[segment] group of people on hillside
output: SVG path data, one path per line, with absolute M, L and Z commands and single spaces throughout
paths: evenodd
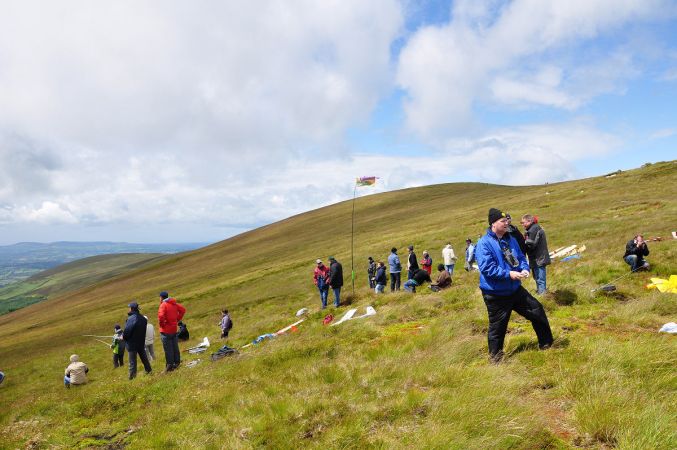
M 334 306 L 338 308 L 340 305 L 340 295 L 341 289 L 344 283 L 342 265 L 332 256 L 328 257 L 329 267 L 325 266 L 320 258 L 316 260 L 316 266 L 313 272 L 313 280 L 319 291 L 322 306 L 322 310 L 326 308 L 329 289 L 332 289 L 334 296 Z

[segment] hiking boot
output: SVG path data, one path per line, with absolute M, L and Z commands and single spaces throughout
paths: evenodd
M 498 352 L 498 353 L 489 355 L 489 362 L 492 364 L 497 365 L 502 361 L 504 354 L 503 350 Z
M 546 344 L 542 345 L 539 345 L 539 349 L 542 350 L 547 350 L 551 348 L 552 346 L 552 344 Z

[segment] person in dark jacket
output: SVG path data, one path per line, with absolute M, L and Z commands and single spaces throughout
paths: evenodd
M 431 283 L 430 288 L 433 292 L 437 292 L 443 289 L 450 287 L 452 283 L 452 279 L 450 274 L 446 269 L 444 264 L 438 264 L 437 268 L 438 270 L 438 277 L 436 283 Z
M 546 283 L 546 266 L 551 263 L 548 249 L 546 236 L 544 231 L 538 223 L 536 223 L 534 216 L 526 214 L 522 218 L 521 223 L 526 230 L 526 236 L 525 243 L 530 266 L 532 271 L 537 288 L 537 294 L 544 294 L 547 288 Z
M 419 268 L 418 261 L 415 253 L 414 252 L 414 246 L 410 245 L 408 248 L 409 253 L 407 266 L 408 270 L 408 279 L 412 279 L 414 274 Z
M 181 321 L 179 321 L 177 325 L 178 327 L 177 339 L 182 341 L 186 341 L 188 340 L 190 336 L 186 324 Z
M 510 214 L 506 213 L 506 217 L 508 220 L 508 234 L 515 238 L 523 254 L 527 255 L 527 248 L 525 242 L 525 237 L 512 223 Z
M 424 270 L 419 268 L 412 274 L 412 278 L 406 281 L 403 286 L 406 291 L 414 293 L 416 292 L 416 287 L 422 286 L 425 281 L 430 282 L 432 281 L 428 272 Z
M 329 258 L 330 265 L 329 270 L 329 284 L 333 291 L 335 298 L 334 306 L 338 308 L 340 305 L 340 292 L 343 285 L 343 277 L 342 266 L 333 256 Z
M 521 285 L 521 280 L 529 277 L 529 265 L 516 240 L 507 233 L 508 223 L 504 213 L 497 209 L 491 208 L 488 215 L 489 227 L 486 234 L 478 241 L 475 252 L 480 274 L 479 286 L 487 309 L 489 321 L 488 334 L 489 353 L 491 361 L 497 363 L 502 359 L 504 340 L 510 316 L 513 310 L 530 321 L 537 335 L 540 349 L 547 349 L 553 344 L 553 337 L 545 311 L 542 305 Z
M 368 277 L 369 287 L 372 289 L 376 288 L 375 287 L 375 277 L 377 266 L 376 262 L 375 262 L 371 256 L 369 256 L 368 259 L 368 269 L 367 267 Z
M 390 279 L 391 283 L 390 284 L 391 292 L 398 291 L 400 290 L 401 278 L 401 271 L 402 269 L 400 260 L 397 254 L 397 248 L 393 247 L 391 250 L 391 253 L 388 258 L 389 269 Z
M 375 278 L 374 279 L 375 289 L 375 293 L 384 293 L 384 290 L 387 283 L 386 270 L 384 263 L 380 260 L 377 265 Z
M 644 256 L 649 256 L 649 249 L 642 235 L 638 234 L 626 244 L 626 248 L 624 256 L 624 260 L 631 268 L 632 272 L 642 269 L 649 270 L 649 264 L 644 260 Z
M 110 347 L 113 351 L 113 358 L 114 368 L 124 366 L 124 359 L 125 345 L 123 337 L 123 331 L 118 323 L 114 327 L 114 333 Z
M 145 340 L 147 321 L 144 316 L 140 314 L 138 302 L 133 301 L 128 305 L 130 309 L 128 313 L 128 317 L 123 334 L 123 336 L 129 356 L 129 380 L 135 379 L 137 372 L 137 353 L 140 358 L 147 374 L 153 372 L 145 351 Z

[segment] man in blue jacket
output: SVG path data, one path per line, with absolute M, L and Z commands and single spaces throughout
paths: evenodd
M 508 222 L 506 214 L 492 207 L 489 211 L 489 229 L 477 244 L 475 252 L 480 274 L 480 288 L 487 308 L 489 321 L 488 336 L 489 353 L 492 362 L 498 363 L 502 359 L 504 340 L 510 316 L 513 310 L 530 321 L 537 335 L 540 349 L 547 349 L 553 344 L 553 338 L 547 317 L 542 305 L 525 289 L 521 285 L 521 280 L 529 277 L 529 265 L 516 240 L 508 234 Z
M 147 374 L 151 373 L 152 369 L 147 357 L 145 350 L 145 340 L 147 321 L 144 316 L 140 314 L 138 302 L 133 301 L 128 305 L 130 309 L 128 313 L 128 317 L 123 334 L 124 341 L 128 352 L 129 366 L 129 380 L 135 379 L 137 372 L 137 353 L 140 358 L 145 370 Z

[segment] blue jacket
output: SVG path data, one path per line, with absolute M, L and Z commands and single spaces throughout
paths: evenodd
M 147 321 L 143 315 L 142 315 L 137 311 L 128 313 L 128 317 L 123 334 L 124 340 L 126 344 L 127 350 L 138 351 L 145 349 L 145 340 Z
M 377 284 L 385 285 L 387 283 L 386 272 L 385 266 L 381 267 L 378 267 L 376 271 L 375 282 Z
M 529 271 L 529 265 L 516 240 L 507 233 L 499 240 L 496 234 L 489 229 L 486 234 L 478 242 L 475 249 L 475 257 L 479 267 L 480 275 L 480 282 L 479 286 L 482 292 L 493 295 L 502 296 L 506 296 L 515 292 L 521 285 L 521 281 L 510 279 L 509 271 L 514 271 L 521 272 L 523 269 Z M 501 248 L 509 248 L 519 264 L 515 268 L 509 264 L 504 255 Z
M 400 273 L 401 271 L 401 265 L 400 260 L 397 254 L 395 253 L 391 253 L 388 258 L 389 270 L 390 273 Z

